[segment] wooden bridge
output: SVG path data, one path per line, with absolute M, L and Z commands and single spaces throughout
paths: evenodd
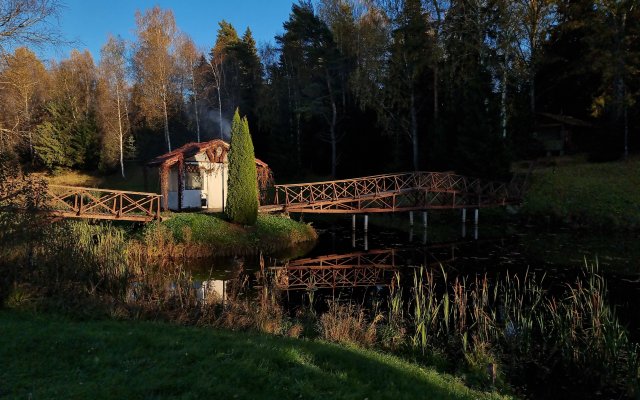
M 150 193 L 100 189 L 81 187 L 57 185 L 41 185 L 38 189 L 43 193 L 24 193 L 35 191 L 31 184 L 6 185 L 0 196 L 1 208 L 20 211 L 23 207 L 25 196 L 38 196 L 37 206 L 33 207 L 35 211 L 56 217 L 67 218 L 77 218 L 147 222 L 161 219 L 161 195 Z
M 80 218 L 148 222 L 154 220 L 160 220 L 161 200 L 161 195 L 150 193 L 112 190 L 56 185 L 48 185 L 47 189 L 48 199 L 47 208 L 52 215 L 69 218 Z
M 282 267 L 273 267 L 269 270 L 274 273 L 276 288 L 283 290 L 302 290 L 331 289 L 388 285 L 398 269 L 396 263 L 403 258 L 403 253 L 419 251 L 416 249 L 406 250 L 400 249 L 387 249 L 343 254 L 338 254 L 295 260 Z M 427 249 L 421 250 L 419 265 L 429 266 L 454 260 L 456 243 L 444 243 L 431 246 Z M 437 258 L 427 250 L 437 248 L 449 248 L 449 255 Z
M 521 203 L 526 178 L 518 180 L 516 177 L 511 183 L 487 182 L 447 172 L 410 172 L 322 182 L 276 185 L 273 204 L 261 206 L 261 212 L 281 211 L 307 213 L 375 213 L 420 210 L 493 207 Z

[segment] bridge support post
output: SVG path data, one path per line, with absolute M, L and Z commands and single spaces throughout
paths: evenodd
M 364 232 L 367 233 L 368 231 L 368 215 L 365 214 L 364 217 Z
M 352 231 L 355 231 L 356 229 L 356 216 L 354 213 L 352 216 Z
M 425 230 L 428 224 L 428 215 L 427 211 L 423 211 L 423 223 Z
M 364 250 L 367 251 L 368 251 L 368 236 L 365 232 L 364 241 Z
M 415 212 L 411 211 L 409 213 L 409 220 L 410 226 L 413 226 L 414 224 L 414 213 Z
M 462 211 L 462 222 L 463 224 L 466 223 L 466 208 L 463 208 Z
M 479 219 L 479 210 L 477 207 L 474 211 L 474 225 L 478 225 Z

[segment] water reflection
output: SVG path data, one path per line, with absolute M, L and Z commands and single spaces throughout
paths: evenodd
M 342 254 L 333 254 L 310 258 L 299 259 L 290 262 L 283 266 L 271 267 L 270 271 L 274 273 L 276 288 L 283 290 L 308 290 L 348 288 L 378 286 L 385 286 L 390 284 L 395 274 L 403 267 L 413 268 L 420 266 L 432 267 L 455 261 L 455 249 L 458 243 L 447 243 L 435 244 L 429 247 L 417 248 L 366 250 L 367 237 L 365 236 L 365 251 Z
M 211 304 L 224 302 L 228 300 L 227 285 L 227 280 L 214 280 L 193 281 L 193 287 L 195 291 L 197 300 L 206 304 Z

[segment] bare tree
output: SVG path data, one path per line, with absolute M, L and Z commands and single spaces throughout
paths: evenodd
M 62 44 L 63 40 L 58 28 L 57 22 L 62 4 L 59 0 L 2 0 L 0 4 L 0 54 L 4 55 L 10 52 L 12 47 L 21 46 L 32 46 L 39 47 L 46 44 Z

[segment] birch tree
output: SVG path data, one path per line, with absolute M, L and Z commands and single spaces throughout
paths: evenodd
M 123 39 L 110 36 L 101 50 L 101 58 L 99 68 L 98 113 L 98 120 L 102 133 L 101 166 L 108 167 L 114 164 L 114 159 L 118 160 L 122 177 L 125 178 L 124 161 L 125 143 L 130 127 L 127 110 L 128 96 L 128 87 L 126 77 L 125 43 Z
M 517 14 L 521 19 L 521 39 L 519 40 L 518 53 L 527 70 L 529 85 L 530 111 L 533 119 L 535 118 L 536 106 L 536 76 L 540 62 L 543 57 L 542 50 L 550 31 L 553 27 L 555 22 L 555 14 L 556 8 L 554 0 L 517 0 L 514 5 Z
M 175 77 L 177 71 L 176 60 L 176 48 L 178 32 L 172 10 L 162 10 L 157 6 L 143 13 L 135 12 L 137 41 L 133 57 L 133 65 L 137 84 L 141 93 L 139 106 L 142 114 L 151 126 L 162 126 L 168 151 L 172 150 L 169 126 L 169 118 L 172 111 L 172 103 L 176 98 Z
M 196 127 L 196 133 L 197 141 L 201 142 L 199 107 L 199 91 L 200 83 L 196 81 L 199 80 L 199 74 L 197 73 L 200 61 L 202 57 L 202 53 L 198 51 L 192 39 L 188 35 L 181 35 L 178 50 L 178 57 L 180 69 L 186 83 L 185 88 L 185 93 L 183 93 L 185 104 L 189 102 L 193 102 L 193 117 Z

